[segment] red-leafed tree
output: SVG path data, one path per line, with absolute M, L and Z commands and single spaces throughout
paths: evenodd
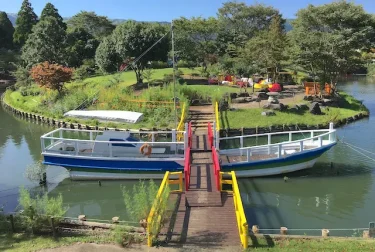
M 30 72 L 31 76 L 36 83 L 49 89 L 56 90 L 61 93 L 64 83 L 71 80 L 73 72 L 72 68 L 65 67 L 58 64 L 52 64 L 47 61 L 36 65 L 32 68 Z

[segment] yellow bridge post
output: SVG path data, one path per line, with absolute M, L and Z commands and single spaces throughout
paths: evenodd
M 169 200 L 162 197 L 166 190 L 169 185 L 177 184 L 180 187 L 176 190 L 170 191 L 171 192 L 183 192 L 183 172 L 171 172 L 167 171 L 164 176 L 154 201 L 147 219 L 147 243 L 148 247 L 152 247 L 153 243 L 153 239 L 156 238 L 161 227 L 161 222 L 162 216 L 164 212 L 159 211 L 163 200 Z M 179 179 L 170 179 L 170 176 L 175 176 L 177 175 Z M 155 224 L 157 232 L 155 231 Z M 154 231 L 155 233 L 151 233 Z

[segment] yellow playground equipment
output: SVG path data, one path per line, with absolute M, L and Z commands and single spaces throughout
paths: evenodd
M 260 81 L 259 83 L 255 83 L 254 86 L 255 89 L 259 89 L 270 88 L 272 87 L 272 84 L 265 83 L 267 82 L 264 80 Z

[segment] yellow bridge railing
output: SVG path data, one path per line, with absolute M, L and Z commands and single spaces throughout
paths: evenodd
M 216 131 L 220 131 L 220 127 L 219 114 L 218 102 L 216 102 L 215 105 L 215 109 L 216 125 Z
M 180 121 L 178 125 L 176 130 L 179 131 L 184 131 L 184 123 L 186 119 L 186 115 L 185 111 L 186 109 L 186 105 L 184 102 L 182 109 Z M 179 142 L 180 141 L 182 140 L 184 136 L 181 132 L 177 134 L 177 138 Z
M 231 192 L 233 195 L 234 204 L 238 229 L 241 242 L 242 246 L 246 249 L 248 246 L 248 225 L 245 214 L 239 189 L 237 179 L 234 171 L 230 171 L 232 172 L 220 172 L 220 187 L 221 191 Z M 232 185 L 232 190 L 223 190 L 223 185 Z M 223 175 L 229 175 L 231 176 L 231 180 L 227 179 L 223 179 Z
M 166 172 L 162 181 L 151 209 L 147 219 L 147 243 L 149 247 L 152 247 L 153 241 L 158 235 L 162 226 L 163 218 L 166 212 L 167 208 L 166 208 L 169 197 L 170 192 L 183 192 L 183 172 Z M 169 185 L 178 185 L 178 189 L 171 191 Z M 170 176 L 177 177 L 179 179 L 171 179 Z

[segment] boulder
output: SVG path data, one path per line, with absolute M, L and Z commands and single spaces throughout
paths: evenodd
M 259 92 L 258 94 L 258 98 L 262 100 L 267 100 L 268 99 L 268 95 L 264 92 Z
M 239 98 L 232 99 L 232 103 L 244 103 L 248 102 L 247 99 L 248 98 L 242 97 L 237 97 Z
M 304 100 L 308 101 L 312 101 L 313 100 L 313 96 L 304 96 Z
M 304 110 L 308 110 L 309 109 L 308 105 L 304 104 L 298 104 L 296 105 L 300 108 L 298 109 Z
M 311 103 L 309 110 L 310 113 L 316 115 L 320 115 L 322 114 L 319 104 L 316 102 L 312 102 L 314 103 Z
M 301 110 L 299 106 L 298 105 L 294 105 L 290 107 L 289 110 L 291 112 L 296 113 L 300 111 Z
M 229 95 L 231 99 L 234 99 L 238 97 L 238 94 L 236 93 L 230 93 Z
M 263 106 L 264 109 L 269 109 L 281 111 L 284 111 L 288 108 L 283 104 L 281 103 L 277 104 L 269 103 Z
M 248 102 L 252 102 L 257 100 L 257 98 L 251 97 L 247 97 L 244 99 Z
M 242 92 L 238 94 L 238 97 L 249 97 L 250 96 L 249 93 L 245 92 Z
M 272 116 L 276 115 L 275 112 L 271 111 L 264 111 L 260 114 L 263 116 Z

